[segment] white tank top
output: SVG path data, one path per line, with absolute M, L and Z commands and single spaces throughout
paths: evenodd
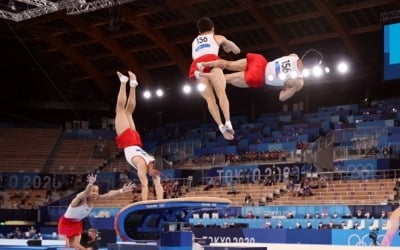
M 81 220 L 88 216 L 91 211 L 94 208 L 92 207 L 87 206 L 87 204 L 83 204 L 83 205 L 76 207 L 72 207 L 70 204 L 69 206 L 67 209 L 67 210 L 64 215 L 65 218 L 76 220 Z
M 286 56 L 278 58 L 267 64 L 265 74 L 265 81 L 266 85 L 279 86 L 283 86 L 286 80 L 292 78 L 297 78 L 302 77 L 302 72 L 298 69 L 297 64 L 298 56 L 290 55 L 291 56 Z
M 211 34 L 200 35 L 195 38 L 192 43 L 192 59 L 194 60 L 199 57 L 207 54 L 211 54 L 218 55 L 219 51 L 219 45 L 216 41 L 213 33 L 209 33 Z

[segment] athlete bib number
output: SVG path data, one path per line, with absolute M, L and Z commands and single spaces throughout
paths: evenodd
M 284 73 L 288 73 L 291 69 L 292 68 L 290 60 L 285 60 L 287 61 L 283 61 L 281 64 L 282 72 Z
M 208 41 L 208 38 L 205 36 L 199 36 L 201 37 L 197 37 L 196 39 L 198 46 L 200 44 Z
M 211 46 L 209 42 L 208 44 L 208 38 L 205 36 L 200 36 L 196 38 L 197 46 L 195 50 L 196 52 L 204 48 L 212 47 Z

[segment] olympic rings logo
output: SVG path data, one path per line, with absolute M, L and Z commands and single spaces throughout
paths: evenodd
M 353 179 L 364 179 L 373 177 L 373 172 L 374 168 L 373 164 L 369 163 L 368 163 L 364 165 L 362 164 L 358 164 L 356 165 L 352 164 L 348 165 L 347 170 L 351 172 Z
M 365 234 L 362 236 L 361 236 L 357 234 L 352 234 L 348 237 L 347 241 L 347 245 L 358 246 L 372 246 L 373 244 L 372 240 L 369 238 L 369 234 Z M 382 242 L 384 238 L 384 236 L 383 234 L 379 234 L 377 238 L 377 242 Z

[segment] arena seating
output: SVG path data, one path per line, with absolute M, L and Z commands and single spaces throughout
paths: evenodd
M 272 204 L 277 205 L 309 204 L 376 204 L 376 205 L 384 203 L 393 198 L 395 194 L 394 188 L 397 180 L 391 179 L 374 179 L 372 180 L 357 180 L 335 181 L 329 182 L 329 186 L 322 188 L 312 189 L 313 196 L 294 196 L 289 193 L 283 195 L 273 201 Z
M 105 165 L 106 159 L 116 153 L 115 143 L 109 140 L 103 140 L 104 146 L 105 148 L 110 149 L 107 153 L 107 155 L 96 155 L 97 151 L 96 147 L 99 145 L 99 141 L 96 139 L 74 139 L 65 138 L 61 145 L 52 162 L 51 172 L 56 173 L 64 173 L 77 174 L 93 172 L 99 169 Z
M 0 169 L 4 172 L 40 172 L 42 169 L 54 147 L 58 139 L 62 133 L 62 129 L 44 128 L 0 128 Z

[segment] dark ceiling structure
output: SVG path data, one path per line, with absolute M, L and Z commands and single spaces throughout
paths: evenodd
M 368 75 L 379 66 L 381 50 L 380 45 L 383 15 L 400 10 L 400 0 L 184 0 L 138 0 L 134 1 L 102 0 L 93 1 L 75 0 L 64 1 L 48 0 L 3 0 L 0 6 L 0 15 L 3 19 L 0 28 L 0 34 L 3 45 L 2 52 L 9 61 L 7 71 L 13 71 L 11 67 L 24 68 L 24 60 L 31 61 L 32 69 L 28 76 L 21 77 L 27 81 L 34 81 L 37 85 L 28 92 L 34 95 L 22 94 L 22 99 L 41 100 L 43 106 L 52 101 L 74 106 L 74 101 L 95 100 L 98 107 L 105 100 L 114 100 L 118 84 L 115 72 L 133 70 L 137 75 L 142 86 L 150 88 L 160 86 L 177 93 L 181 84 L 185 81 L 191 60 L 191 43 L 197 32 L 195 24 L 199 17 L 208 16 L 215 22 L 216 32 L 227 37 L 239 45 L 243 52 L 238 56 L 222 54 L 225 58 L 236 59 L 244 56 L 246 52 L 262 53 L 270 59 L 294 52 L 300 54 L 310 48 L 318 49 L 323 53 L 325 62 L 342 58 L 350 59 L 358 75 Z M 13 87 L 7 93 L 20 92 L 19 87 Z M 15 72 L 8 79 L 15 81 Z

